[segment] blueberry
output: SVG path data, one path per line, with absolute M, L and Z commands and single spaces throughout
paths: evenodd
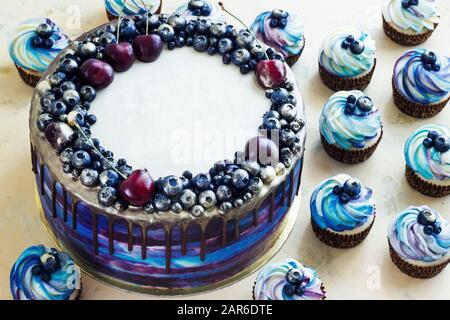
M 373 107 L 373 103 L 371 99 L 367 96 L 360 96 L 357 100 L 356 104 L 359 109 L 364 112 L 369 112 Z
M 119 35 L 122 39 L 129 40 L 133 39 L 137 34 L 138 33 L 135 25 L 134 21 L 128 18 L 124 18 L 121 23 L 119 31 L 120 33 Z
M 226 165 L 225 161 L 219 161 L 214 164 L 214 168 L 219 172 L 224 170 L 226 169 Z
M 150 203 L 144 206 L 144 212 L 147 214 L 151 214 L 155 212 L 156 211 L 154 205 L 151 203 Z
M 231 56 L 232 61 L 236 66 L 240 66 L 249 62 L 251 58 L 250 52 L 247 50 L 242 48 L 234 51 L 233 52 Z
M 425 69 L 425 70 L 430 71 L 432 70 L 433 66 L 432 64 L 425 64 L 423 65 Z
M 442 228 L 438 226 L 435 225 L 434 228 L 433 233 L 438 234 L 440 234 L 442 232 Z
M 204 215 L 205 211 L 205 209 L 200 205 L 194 205 L 191 210 L 191 214 L 195 217 L 200 217 Z
M 44 111 L 48 110 L 52 102 L 53 102 L 57 99 L 56 98 L 55 94 L 51 92 L 48 92 L 41 96 L 40 100 L 40 104 L 42 108 Z
M 168 42 L 172 40 L 175 36 L 175 32 L 173 28 L 173 27 L 168 24 L 163 24 L 159 26 L 157 30 L 158 33 L 161 37 L 164 42 Z
M 201 205 L 205 208 L 210 208 L 214 206 L 217 202 L 217 199 L 215 193 L 211 190 L 208 190 L 201 192 L 198 197 L 198 200 Z
M 240 64 L 239 70 L 240 68 L 240 73 L 244 75 L 249 73 L 251 69 L 250 68 L 249 64 L 242 64 L 241 66 Z
M 60 115 L 65 113 L 67 109 L 66 104 L 63 102 L 59 100 L 56 101 L 55 101 L 50 105 L 49 112 L 54 116 L 60 116 Z
M 333 188 L 333 193 L 337 195 L 338 195 L 342 194 L 343 190 L 342 189 L 339 185 L 335 185 Z
M 110 170 L 106 170 L 100 173 L 99 178 L 100 185 L 103 187 L 105 186 L 109 186 L 114 187 L 118 185 L 119 181 L 119 176 L 114 170 L 108 169 Z
M 426 209 L 421 211 L 420 211 L 417 217 L 417 219 L 418 223 L 424 226 L 431 226 L 435 224 L 437 220 L 437 216 L 436 215 L 433 211 Z
M 226 35 L 227 31 L 227 25 L 221 22 L 215 22 L 211 24 L 209 28 L 209 33 L 213 36 L 217 38 L 220 38 Z
M 108 44 L 111 43 L 115 43 L 116 41 L 116 37 L 113 33 L 105 32 L 99 37 L 98 41 L 100 45 L 104 47 Z
M 98 200 L 100 204 L 106 207 L 109 207 L 113 205 L 117 198 L 117 191 L 113 187 L 107 186 L 102 188 L 101 188 L 99 192 L 98 193 Z
M 98 179 L 99 175 L 97 170 L 87 168 L 82 170 L 80 178 L 81 183 L 85 186 L 90 187 L 96 186 L 98 182 Z
M 65 149 L 61 152 L 59 157 L 61 162 L 64 164 L 70 164 L 71 160 L 71 158 L 74 152 L 72 148 L 71 149 L 70 147 Z
M 41 37 L 37 36 L 34 36 L 30 38 L 31 45 L 36 48 L 39 48 L 43 46 L 44 41 Z
M 278 111 L 282 119 L 284 119 L 289 122 L 293 121 L 296 117 L 297 115 L 297 111 L 296 107 L 292 104 L 288 103 L 284 103 L 278 110 Z
M 186 26 L 186 19 L 178 14 L 172 14 L 168 19 L 167 23 L 175 30 L 183 30 Z
M 231 198 L 232 194 L 232 192 L 230 188 L 228 186 L 224 185 L 219 185 L 221 186 L 218 186 L 215 193 L 218 200 L 221 202 L 225 201 Z
M 175 38 L 175 43 L 176 47 L 180 48 L 184 46 L 185 44 L 185 39 L 182 37 L 179 36 Z
M 420 0 L 409 0 L 409 2 L 411 6 L 415 6 L 418 5 L 419 1 Z
M 155 195 L 154 200 L 154 204 L 155 208 L 159 211 L 165 211 L 169 210 L 170 207 L 172 202 L 170 197 L 166 196 L 165 194 L 159 193 Z
M 37 119 L 37 126 L 40 131 L 44 132 L 46 127 L 51 123 L 53 122 L 53 118 L 51 115 L 47 113 L 42 113 L 44 114 L 40 114 Z
M 440 134 L 436 131 L 432 130 L 428 132 L 427 137 L 433 140 L 437 138 L 439 135 Z
M 347 103 L 344 108 L 344 113 L 348 115 L 352 115 L 354 112 L 356 108 L 355 104 Z
M 86 85 L 86 86 L 81 87 L 80 92 L 80 97 L 84 100 L 90 102 L 91 102 L 95 99 L 96 95 L 96 91 L 93 87 L 89 86 Z
M 238 48 L 249 48 L 252 44 L 254 40 L 253 36 L 252 35 L 249 31 L 244 29 L 245 30 L 240 30 L 238 34 L 236 35 L 235 39 L 235 43 Z
M 85 59 L 91 58 L 95 56 L 97 52 L 97 48 L 95 44 L 91 42 L 88 42 L 81 45 L 81 46 L 77 48 L 77 54 L 81 57 Z
M 224 54 L 232 51 L 234 46 L 232 40 L 228 38 L 224 38 L 218 41 L 218 53 L 222 55 L 224 55 Z
M 432 65 L 432 70 L 436 72 L 440 71 L 441 67 L 440 65 L 435 63 L 435 64 Z
M 200 173 L 201 174 L 197 174 L 192 180 L 193 185 L 197 190 L 201 191 L 206 190 L 210 187 L 211 181 L 210 177 L 208 175 Z
M 213 56 L 217 51 L 216 47 L 212 46 L 209 46 L 207 50 L 208 55 Z
M 211 25 L 210 21 L 209 21 L 205 19 L 202 19 L 197 21 L 197 30 L 199 34 L 207 34 L 210 26 Z
M 190 189 L 184 189 L 181 194 L 180 197 L 180 201 L 183 207 L 186 209 L 192 208 L 196 203 L 197 199 L 197 196 L 195 192 Z
M 346 100 L 348 104 L 349 103 L 352 104 L 356 103 L 357 99 L 354 95 L 349 95 Z
M 222 62 L 227 65 L 231 63 L 232 59 L 231 56 L 231 54 L 227 53 L 225 54 L 224 54 L 222 58 Z
M 209 16 L 211 14 L 212 10 L 212 8 L 210 4 L 206 3 L 205 4 L 202 8 L 201 11 L 201 15 L 205 16 Z
M 91 125 L 95 124 L 97 121 L 97 119 L 95 115 L 93 114 L 89 114 L 86 120 L 87 120 L 87 124 L 88 123 Z
M 193 37 L 189 36 L 188 38 L 187 36 L 185 43 L 187 44 L 185 45 L 189 47 L 193 45 L 193 39 L 194 41 Z
M 188 9 L 192 11 L 197 10 L 195 9 L 199 9 L 201 10 L 205 4 L 206 3 L 202 0 L 190 0 L 188 3 Z
M 260 192 L 263 186 L 263 183 L 261 179 L 257 177 L 252 177 L 254 178 L 251 178 L 248 185 L 248 189 L 251 193 L 256 195 L 257 194 Z
M 238 169 L 232 173 L 232 184 L 235 188 L 240 189 L 246 188 L 248 186 L 249 180 L 249 175 L 247 171 L 242 169 Z
M 203 52 L 207 50 L 209 45 L 207 36 L 202 35 L 198 35 L 194 37 L 193 46 L 196 51 Z
M 271 21 L 270 22 L 269 25 L 273 28 L 274 28 L 278 27 L 279 23 L 279 21 L 277 19 L 273 18 L 269 20 Z
M 424 227 L 423 230 L 426 235 L 432 235 L 434 231 L 434 230 L 433 226 L 429 225 L 428 225 Z
M 299 296 L 303 296 L 305 293 L 305 288 L 302 286 L 297 286 L 296 289 L 295 294 Z
M 42 23 L 38 25 L 36 29 L 36 34 L 40 37 L 45 39 L 51 37 L 53 33 L 53 28 L 50 24 L 44 23 Z
M 434 143 L 433 144 L 433 139 L 432 139 L 428 137 L 423 140 L 423 144 L 427 149 L 432 148 Z
M 342 48 L 344 49 L 348 49 L 350 45 L 350 43 L 345 40 L 344 40 L 341 45 Z
M 174 50 L 176 47 L 176 43 L 173 41 L 169 41 L 167 44 L 168 51 L 169 50 Z
M 183 209 L 182 205 L 180 203 L 176 202 L 171 205 L 170 210 L 175 213 L 180 213 Z
M 408 9 L 410 5 L 410 0 L 402 0 L 401 4 L 404 9 Z
M 343 187 L 343 191 L 347 194 L 352 198 L 359 196 L 359 195 L 361 192 L 361 184 L 358 180 L 351 178 L 344 183 Z
M 427 51 L 421 54 L 421 60 L 423 64 L 427 64 L 432 65 L 436 63 L 437 57 L 435 53 L 431 51 Z
M 339 199 L 341 203 L 345 204 L 349 202 L 350 198 L 348 194 L 344 192 L 342 194 L 341 192 Z
M 354 42 L 355 42 L 355 37 L 353 35 L 349 35 L 345 38 L 346 39 L 344 40 L 350 44 Z
M 242 163 L 241 167 L 248 172 L 249 172 L 250 175 L 255 176 L 255 177 L 259 175 L 261 170 L 261 166 L 259 165 L 257 161 L 253 161 L 249 160 Z
M 67 106 L 72 107 L 79 103 L 80 101 L 80 97 L 79 93 L 75 90 L 68 90 L 64 92 L 63 96 L 63 100 Z
M 191 180 L 193 176 L 192 172 L 188 170 L 187 170 L 183 172 L 182 176 L 189 180 Z
M 303 280 L 304 276 L 302 271 L 296 268 L 293 268 L 288 271 L 286 275 L 286 279 L 289 283 L 294 285 L 296 286 L 300 284 Z
M 58 70 L 68 75 L 73 75 L 77 73 L 78 71 L 78 63 L 73 59 L 64 59 L 61 63 Z M 66 79 L 62 80 L 63 81 Z
M 35 275 L 36 276 L 41 274 L 42 272 L 41 265 L 39 264 L 37 264 L 33 266 L 31 270 L 32 275 Z
M 288 283 L 284 285 L 283 290 L 283 294 L 284 294 L 289 297 L 291 297 L 295 294 L 296 290 L 296 287 L 293 285 Z
M 438 136 L 434 141 L 434 147 L 436 151 L 443 153 L 448 152 L 446 151 L 450 150 L 450 137 L 442 135 L 440 136 Z
M 279 9 L 275 9 L 271 11 L 271 16 L 276 19 L 286 19 L 289 15 L 289 13 L 283 10 Z
M 280 19 L 278 25 L 279 23 L 279 27 L 283 29 L 287 26 L 288 22 L 288 20 L 284 18 L 282 19 Z
M 353 54 L 358 55 L 362 53 L 364 51 L 365 47 L 364 43 L 358 40 L 355 40 L 354 42 L 350 44 L 350 50 Z
M 279 120 L 280 118 L 280 113 L 279 115 L 278 111 L 272 110 L 270 110 L 264 114 L 263 118 L 275 118 Z
M 271 99 L 272 103 L 279 105 L 281 105 L 287 103 L 289 100 L 289 93 L 286 89 L 281 87 L 281 88 L 275 88 L 271 95 Z
M 296 142 L 297 136 L 292 130 L 288 129 L 282 129 L 281 133 L 280 134 L 280 141 L 283 146 L 287 146 L 289 147 L 293 145 Z
M 164 178 L 163 179 L 161 187 L 165 195 L 171 196 L 175 196 L 179 194 L 180 194 L 183 189 L 183 184 L 181 179 L 180 178 L 173 175 L 171 175 Z
M 92 150 L 91 149 L 91 145 L 84 137 L 80 137 L 76 139 L 73 145 L 74 149 L 78 149 L 88 151 Z
M 76 85 L 71 81 L 67 81 L 63 82 L 60 86 L 60 91 L 63 92 L 70 90 L 76 90 Z
M 76 123 L 81 126 L 83 125 L 85 121 L 84 116 L 80 111 L 77 111 L 76 110 L 69 112 L 69 113 L 67 117 L 67 123 L 71 125 Z

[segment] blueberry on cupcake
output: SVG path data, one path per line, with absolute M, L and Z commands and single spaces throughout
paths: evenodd
M 375 50 L 375 42 L 368 34 L 350 26 L 339 27 L 335 32 L 328 35 L 325 39 L 320 50 L 319 61 L 319 73 L 324 84 L 334 91 L 359 89 L 357 90 L 362 90 L 367 87 L 371 80 L 376 65 Z
M 380 112 L 370 97 L 366 96 L 363 92 L 356 90 L 351 91 L 341 91 L 332 95 L 325 104 L 320 117 L 319 126 L 322 144 L 326 152 L 334 159 L 346 163 L 355 164 L 363 161 L 369 158 L 373 153 L 377 147 L 382 137 L 383 132 Z
M 208 0 L 191 0 L 176 9 L 175 14 L 178 14 L 189 20 L 205 19 L 217 22 L 225 22 L 225 17 L 222 10 L 219 5 L 214 4 Z
M 388 230 L 388 240 L 391 258 L 398 268 L 404 273 L 412 277 L 423 279 L 434 277 L 442 271 L 450 261 L 450 225 L 439 213 L 431 209 L 427 206 L 411 206 L 399 214 Z
M 296 15 L 280 9 L 275 9 L 272 11 L 267 11 L 258 15 L 250 28 L 259 40 L 268 46 L 273 48 L 282 54 L 290 67 L 297 62 L 303 51 L 305 44 L 304 27 Z
M 407 180 L 411 187 L 425 195 L 433 197 L 442 197 L 450 194 L 450 128 L 443 125 L 431 124 L 420 127 L 412 134 L 406 142 L 404 150 L 406 165 L 405 173 Z
M 318 276 L 316 271 L 303 265 L 294 259 L 287 259 L 278 263 L 270 264 L 262 268 L 258 274 L 253 290 L 253 300 L 325 300 L 325 294 L 324 285 Z
M 376 212 L 374 202 L 372 198 L 372 190 L 362 185 L 360 181 L 345 174 L 339 174 L 320 183 L 313 193 L 310 200 L 311 222 L 313 230 L 316 235 L 323 243 L 336 248 L 349 248 L 354 247 L 361 243 L 368 235 L 374 222 Z
M 395 42 L 401 45 L 408 46 L 415 46 L 422 43 L 428 39 L 439 24 L 440 18 L 439 12 L 437 6 L 437 1 L 433 0 L 390 0 L 384 8 L 382 12 L 383 22 L 383 28 L 386 35 Z
M 105 7 L 108 18 L 110 20 L 116 19 L 120 16 L 126 16 L 141 15 L 145 14 L 147 10 L 151 13 L 158 13 L 161 11 L 162 1 L 163 0 L 110 0 L 105 0 Z
M 45 72 L 50 64 L 62 50 L 68 46 L 69 39 L 54 22 L 47 18 L 32 18 L 25 21 L 18 25 L 9 44 L 9 53 L 11 58 L 15 64 L 18 71 L 24 82 L 34 87 L 40 79 L 43 72 Z
M 68 255 L 53 248 L 48 248 L 42 245 L 36 245 L 28 248 L 22 253 L 12 268 L 10 275 L 10 286 L 12 295 L 15 300 L 74 300 L 79 299 L 81 292 L 81 273 L 79 269 Z
M 407 51 L 398 59 L 394 67 L 392 82 L 394 103 L 403 112 L 408 115 L 419 118 L 429 118 L 434 116 L 443 110 L 450 98 L 450 58 L 443 56 L 435 51 L 420 48 Z

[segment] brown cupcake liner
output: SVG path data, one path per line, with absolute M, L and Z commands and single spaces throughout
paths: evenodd
M 399 110 L 408 115 L 413 117 L 420 118 L 429 118 L 434 116 L 441 112 L 450 99 L 450 97 L 443 101 L 439 103 L 427 105 L 423 105 L 418 103 L 413 102 L 403 96 L 398 90 L 393 77 L 392 76 L 393 99 L 395 104 Z
M 421 279 L 428 279 L 433 277 L 439 274 L 447 266 L 450 261 L 450 259 L 440 264 L 427 266 L 420 266 L 412 264 L 407 261 L 400 256 L 393 248 L 388 239 L 389 246 L 389 250 L 391 258 L 394 263 L 402 272 L 411 277 Z
M 20 76 L 25 83 L 32 87 L 35 87 L 40 80 L 41 79 L 41 75 L 37 72 L 29 71 L 15 64 L 16 67 Z
M 368 235 L 373 225 L 376 218 L 376 213 L 375 211 L 373 221 L 366 229 L 359 233 L 350 235 L 346 234 L 341 234 L 329 231 L 330 230 L 320 228 L 314 221 L 311 216 L 311 222 L 312 228 L 315 234 L 320 241 L 327 245 L 335 248 L 344 249 L 352 248 L 360 244 Z
M 362 90 L 366 88 L 369 84 L 373 75 L 376 65 L 376 58 L 374 64 L 371 70 L 367 73 L 361 76 L 353 77 L 341 77 L 330 73 L 325 69 L 321 65 L 319 61 L 319 73 L 322 80 L 325 85 L 329 88 L 334 91 L 338 91 L 345 90 L 347 91 L 352 90 Z
M 368 159 L 374 152 L 382 138 L 383 134 L 383 130 L 382 128 L 380 136 L 378 140 L 375 144 L 370 147 L 363 149 L 359 150 L 345 150 L 339 147 L 334 144 L 329 144 L 326 140 L 322 134 L 321 136 L 321 141 L 324 148 L 328 155 L 334 159 L 341 162 L 348 164 L 356 164 L 364 161 Z
M 112 14 L 107 10 L 105 8 L 107 16 L 110 21 L 114 20 L 118 18 L 119 17 Z M 161 0 L 159 8 L 153 13 L 155 14 L 160 14 L 161 12 L 162 4 L 163 0 L 162 2 Z
M 403 33 L 395 29 L 386 21 L 383 16 L 383 28 L 386 35 L 388 37 L 395 42 L 401 45 L 406 46 L 415 46 L 420 44 L 426 41 L 430 37 L 434 30 L 427 30 L 426 32 L 418 34 L 411 34 Z M 435 30 L 438 25 L 436 22 L 434 25 Z
M 445 196 L 450 195 L 450 186 L 436 185 L 429 182 L 423 179 L 407 165 L 405 167 L 405 175 L 408 182 L 410 186 L 414 189 L 427 196 L 436 198 Z
M 321 285 L 321 289 L 324 295 L 322 299 L 320 300 L 326 300 L 326 292 L 323 282 Z M 252 290 L 252 300 L 256 301 L 255 296 L 255 290 L 256 282 L 255 280 Z
M 306 40 L 304 36 L 303 37 L 303 47 L 300 52 L 296 55 L 292 56 L 290 56 L 287 58 L 285 60 L 289 67 L 291 67 L 298 61 L 304 50 L 306 44 Z

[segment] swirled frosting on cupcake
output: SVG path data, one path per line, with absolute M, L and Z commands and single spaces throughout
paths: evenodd
M 319 61 L 322 67 L 332 74 L 343 77 L 354 77 L 370 71 L 374 65 L 375 61 L 375 41 L 367 34 L 351 26 L 339 27 L 335 32 L 326 37 L 321 47 Z
M 365 96 L 363 92 L 356 90 L 351 91 L 341 91 L 334 94 L 330 97 L 324 106 L 320 119 L 320 132 L 329 144 L 335 144 L 341 148 L 347 150 L 354 148 L 365 148 L 371 146 L 377 141 L 380 134 L 382 125 L 380 112 L 369 97 Z
M 450 93 L 450 58 L 441 55 L 437 52 L 432 52 L 421 48 L 407 51 L 398 59 L 394 67 L 394 83 L 398 91 L 405 97 L 411 101 L 425 105 L 430 104 L 438 103 L 448 98 Z
M 450 183 L 450 129 L 444 125 L 430 124 L 421 127 L 414 132 L 405 143 L 404 151 L 406 163 L 411 170 L 420 175 L 423 179 L 428 180 L 441 181 L 445 183 Z
M 450 258 L 450 225 L 439 213 L 426 206 L 411 206 L 400 213 L 394 222 L 390 227 L 388 233 L 389 244 L 402 258 L 431 263 L 443 259 Z
M 141 14 L 145 14 L 147 8 L 148 11 L 152 13 L 156 12 L 161 6 L 161 0 L 130 0 L 126 1 L 122 0 L 105 0 L 105 7 L 108 12 L 112 15 L 117 17 L 122 16 L 127 16 Z M 145 6 L 141 3 L 144 2 Z
M 51 63 L 61 51 L 62 49 L 66 48 L 69 42 L 68 38 L 54 22 L 47 18 L 32 18 L 23 22 L 17 27 L 9 44 L 9 54 L 16 65 L 25 69 L 41 73 L 45 71 Z M 36 29 L 42 22 L 52 26 L 53 32 L 50 38 L 53 40 L 53 44 L 51 48 L 36 47 L 32 45 L 32 40 L 36 35 Z
M 341 232 L 355 229 L 365 224 L 369 219 L 372 220 L 375 213 L 375 207 L 372 198 L 372 190 L 361 185 L 359 181 L 345 174 L 339 174 L 332 178 L 325 180 L 316 188 L 311 197 L 310 204 L 311 216 L 314 222 L 322 229 L 329 229 L 336 232 Z
M 440 19 L 438 8 L 435 0 L 390 0 L 388 4 L 383 9 L 383 16 L 386 22 L 393 24 L 402 30 L 407 31 L 411 31 L 415 33 L 420 33 L 429 30 L 434 30 L 436 24 L 438 24 Z
M 251 29 L 258 39 L 267 45 L 274 48 L 277 51 L 282 53 L 285 58 L 298 55 L 301 53 L 304 47 L 304 27 L 296 15 L 288 14 L 286 18 L 283 18 L 287 21 L 281 24 L 274 17 L 274 11 L 267 11 L 258 15 L 252 25 Z M 278 23 L 272 22 L 275 19 Z
M 310 268 L 304 266 L 300 263 L 293 259 L 287 259 L 278 263 L 267 265 L 260 271 L 257 277 L 254 289 L 254 296 L 255 300 L 321 300 L 325 298 L 325 293 L 323 289 L 323 284 L 318 276 L 316 271 Z
M 46 247 L 42 245 L 27 248 L 20 256 L 12 268 L 10 276 L 10 284 L 12 296 L 16 300 L 72 300 L 78 298 L 80 291 L 80 271 L 71 258 L 66 253 L 60 252 L 55 249 Z
M 222 9 L 217 5 L 213 5 L 211 1 L 207 0 L 192 0 L 182 5 L 176 9 L 175 13 L 185 17 L 187 19 L 195 20 L 199 18 L 222 22 L 226 21 Z

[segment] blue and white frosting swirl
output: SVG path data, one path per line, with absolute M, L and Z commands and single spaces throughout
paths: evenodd
M 342 77 L 354 77 L 370 71 L 374 65 L 375 61 L 375 41 L 367 34 L 351 26 L 339 27 L 335 32 L 334 32 L 326 37 L 320 50 L 319 64 L 330 73 Z M 364 45 L 364 51 L 359 54 L 354 54 L 348 49 L 343 48 L 342 44 L 349 35 L 353 36 L 355 40 L 362 42 Z
M 272 15 L 272 11 L 267 11 L 258 15 L 250 28 L 257 38 L 268 46 L 273 47 L 276 51 L 280 52 L 287 58 L 291 56 L 295 56 L 301 53 L 305 45 L 304 36 L 304 27 L 296 15 L 290 14 L 287 19 L 287 24 L 285 28 L 275 27 L 270 26 L 270 23 Z
M 287 259 L 278 263 L 267 265 L 260 270 L 257 277 L 254 289 L 254 300 L 323 300 L 325 297 L 322 280 L 318 277 L 316 270 L 306 267 L 294 259 Z M 303 295 L 296 295 L 290 296 L 286 295 L 283 289 L 288 282 L 286 278 L 287 272 L 294 268 L 301 271 L 307 281 Z
M 339 91 L 332 95 L 325 104 L 320 117 L 319 124 L 320 133 L 326 140 L 330 144 L 335 144 L 341 148 L 347 150 L 354 148 L 360 149 L 369 147 L 375 143 L 381 133 L 381 128 L 382 124 L 379 110 L 374 104 L 370 111 L 362 111 L 357 106 L 351 114 L 345 112 L 348 96 L 352 95 L 357 99 L 362 96 L 365 96 L 363 92 L 356 90 L 351 91 Z
M 220 22 L 225 22 L 225 17 L 222 9 L 217 5 L 212 4 L 212 2 L 208 0 L 204 0 L 202 1 L 206 4 L 205 5 L 209 6 L 211 10 L 210 14 L 206 16 L 202 15 L 198 16 L 193 14 L 193 11 L 189 9 L 189 4 L 188 2 L 178 7 L 175 11 L 176 14 L 179 14 L 189 20 L 205 19 Z
M 450 138 L 450 130 L 447 126 L 435 124 L 430 124 L 421 127 L 414 132 L 408 139 L 405 144 L 404 149 L 405 160 L 408 167 L 416 173 L 426 180 L 432 180 L 435 182 L 441 182 L 450 184 L 450 150 L 441 153 L 434 148 L 426 148 L 423 143 L 430 131 L 435 131 L 440 135 L 446 136 Z
M 419 0 L 417 5 L 411 5 L 406 8 L 402 4 L 403 0 L 390 0 L 388 4 L 383 7 L 383 16 L 386 22 L 392 23 L 401 30 L 410 31 L 417 34 L 430 30 L 434 30 L 435 24 L 439 24 L 440 17 L 437 5 L 437 1 L 433 0 Z
M 74 263 L 72 259 L 65 253 L 56 251 L 56 249 L 48 248 L 42 245 L 36 245 L 28 248 L 22 253 L 12 268 L 10 275 L 10 286 L 12 295 L 15 300 L 73 300 L 77 298 L 81 290 L 80 278 L 81 274 L 79 269 Z M 50 279 L 47 283 L 38 275 L 34 275 L 32 271 L 33 267 L 39 264 L 41 257 L 47 253 L 57 254 L 60 262 L 60 268 L 52 274 Z
M 161 0 L 127 0 L 124 5 L 124 0 L 105 0 L 105 7 L 108 12 L 112 15 L 116 17 L 123 16 L 128 16 L 141 14 L 145 14 L 146 10 L 142 2 L 144 2 L 147 9 L 151 14 L 157 12 L 161 5 Z
M 351 199 L 346 203 L 341 202 L 340 196 L 332 190 L 338 185 L 342 189 L 346 181 L 353 178 L 345 174 L 339 174 L 332 178 L 326 180 L 320 183 L 311 196 L 310 204 L 311 216 L 314 222 L 322 229 L 329 229 L 335 232 L 343 232 L 353 230 L 365 224 L 370 219 L 374 219 L 375 207 L 372 198 L 372 190 L 361 185 L 361 191 L 357 197 Z
M 399 255 L 405 259 L 409 259 L 429 263 L 449 258 L 450 260 L 450 225 L 439 213 L 431 209 L 427 206 L 411 206 L 400 213 L 390 227 L 388 231 L 388 236 L 389 242 L 392 247 Z M 424 233 L 424 226 L 418 222 L 418 214 L 424 210 L 432 211 L 436 217 L 436 226 L 441 227 L 441 232 L 437 234 L 436 233 L 428 234 Z
M 28 19 L 21 23 L 17 28 L 12 39 L 9 44 L 9 53 L 15 64 L 22 68 L 40 73 L 44 72 L 50 64 L 63 49 L 67 47 L 69 40 L 67 36 L 62 31 L 54 22 L 47 18 L 31 18 L 33 19 Z M 31 42 L 32 37 L 36 36 L 36 29 L 40 23 L 46 23 L 53 27 L 53 33 L 51 37 L 55 44 L 49 49 L 33 47 Z
M 397 61 L 394 67 L 394 83 L 397 89 L 404 97 L 413 102 L 425 105 L 438 103 L 448 98 L 450 93 L 450 58 L 441 55 L 437 52 L 433 51 L 436 57 L 436 62 L 440 67 L 440 71 L 430 70 L 426 69 L 422 60 L 422 54 L 428 51 L 422 48 L 406 51 Z

